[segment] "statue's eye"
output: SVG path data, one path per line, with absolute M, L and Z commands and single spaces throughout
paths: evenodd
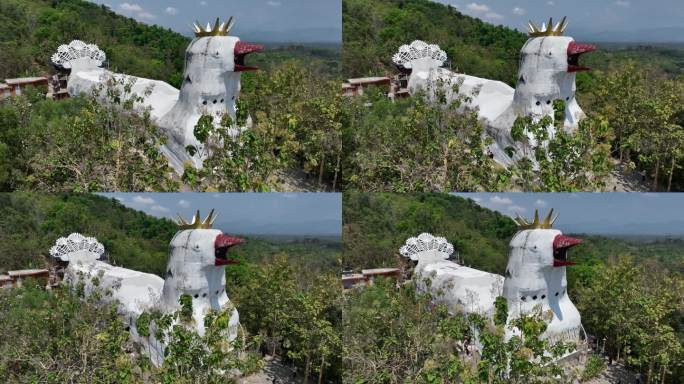
M 552 56 L 552 52 L 550 50 L 548 53 L 549 56 Z
M 194 250 L 198 250 L 200 249 L 200 245 L 199 244 L 195 244 L 193 247 Z

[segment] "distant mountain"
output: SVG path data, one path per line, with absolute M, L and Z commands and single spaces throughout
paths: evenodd
M 241 220 L 241 221 L 220 222 L 214 225 L 227 233 L 255 235 L 277 235 L 284 236 L 288 235 L 300 237 L 306 236 L 310 236 L 314 237 L 319 236 L 327 237 L 332 236 L 341 236 L 340 224 L 338 220 L 324 220 L 281 223 L 274 222 L 268 223 Z
M 684 27 L 663 27 L 661 28 L 656 28 L 625 31 L 605 31 L 592 33 L 584 32 L 585 33 L 578 32 L 576 38 L 579 40 L 583 40 L 595 42 L 637 43 L 684 43 Z
M 684 236 L 684 220 L 652 223 L 636 222 L 618 222 L 606 223 L 605 221 L 597 222 L 592 222 L 576 223 L 563 226 L 563 230 L 570 233 L 587 233 L 605 235 L 637 235 L 660 236 Z
M 280 43 L 333 43 L 340 44 L 342 40 L 342 30 L 339 28 L 305 28 L 299 29 L 280 31 L 245 31 L 239 34 L 241 39 L 248 41 Z

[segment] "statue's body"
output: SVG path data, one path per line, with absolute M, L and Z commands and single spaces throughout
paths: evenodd
M 49 253 L 69 263 L 65 273 L 65 281 L 73 287 L 83 281 L 86 296 L 98 291 L 105 301 L 116 301 L 119 312 L 130 329 L 132 337 L 141 344 L 153 363 L 159 367 L 164 361 L 165 340 L 156 340 L 154 335 L 144 337 L 138 334 L 136 321 L 143 312 L 158 311 L 166 315 L 180 310 L 180 299 L 183 294 L 192 297 L 192 327 L 200 336 L 205 334 L 204 317 L 210 311 L 227 310 L 231 312 L 227 337 L 231 341 L 237 337 L 239 314 L 228 298 L 225 288 L 225 273 L 224 266 L 236 262 L 227 258 L 226 253 L 230 247 L 244 243 L 242 239 L 226 235 L 219 230 L 209 228 L 213 219 L 211 214 L 204 222 L 200 222 L 199 213 L 192 224 L 184 223 L 169 244 L 169 257 L 165 278 L 150 274 L 114 266 L 98 260 L 105 249 L 94 239 L 75 234 L 59 239 Z M 102 294 L 109 291 L 111 295 Z
M 258 69 L 244 65 L 245 55 L 263 50 L 262 46 L 245 43 L 236 37 L 228 35 L 232 26 L 232 18 L 228 22 L 204 28 L 195 25 L 196 38 L 192 40 L 186 51 L 183 81 L 179 90 L 162 81 L 140 78 L 123 74 L 113 73 L 100 67 L 105 59 L 104 53 L 94 45 L 87 45 L 79 41 L 74 41 L 70 44 L 61 46 L 52 59 L 55 64 L 71 71 L 67 86 L 70 95 L 90 94 L 94 88 L 106 85 L 108 79 L 113 79 L 119 91 L 123 93 L 125 83 L 133 83 L 130 93 L 142 97 L 142 101 L 134 105 L 139 110 L 148 109 L 152 120 L 164 131 L 168 140 L 162 150 L 177 173 L 182 174 L 185 161 L 200 169 L 206 153 L 194 135 L 195 126 L 202 115 L 210 115 L 214 117 L 215 124 L 219 124 L 225 114 L 232 119 L 234 128 L 232 133 L 237 134 L 243 129 L 236 125 L 236 102 L 239 97 L 241 72 Z M 189 144 L 200 150 L 191 157 L 186 148 Z
M 417 262 L 414 272 L 419 290 L 430 293 L 435 301 L 446 305 L 451 313 L 475 313 L 491 319 L 495 313 L 494 302 L 498 296 L 504 296 L 508 306 L 508 324 L 522 314 L 532 313 L 538 306 L 544 314 L 550 311 L 553 315 L 543 336 L 553 342 L 559 341 L 576 342 L 580 340 L 582 326 L 579 312 L 570 299 L 567 291 L 566 266 L 574 264 L 567 260 L 567 250 L 581 241 L 565 236 L 559 230 L 551 229 L 551 214 L 541 224 L 535 217 L 535 222 L 530 224 L 518 218 L 522 229 L 511 240 L 509 248 L 509 258 L 505 276 L 490 273 L 466 267 L 448 260 L 454 248 L 443 238 L 436 238 L 429 234 L 422 234 L 416 238 L 409 239 L 401 249 L 401 254 Z M 506 339 L 518 333 L 517 328 L 506 326 Z
M 437 91 L 445 91 L 449 100 L 465 97 L 473 98 L 463 105 L 477 110 L 479 119 L 484 123 L 486 133 L 495 141 L 489 148 L 495 160 L 505 166 L 529 155 L 521 143 L 511 138 L 511 130 L 516 119 L 523 116 L 531 116 L 538 120 L 544 116 L 554 116 L 553 104 L 555 100 L 563 100 L 566 106 L 563 126 L 566 131 L 570 132 L 576 129 L 580 120 L 585 116 L 575 97 L 575 78 L 577 72 L 590 69 L 578 65 L 579 56 L 596 48 L 590 45 L 577 43 L 570 37 L 562 36 L 565 26 L 565 19 L 554 27 L 552 21 L 540 29 L 530 23 L 530 38 L 522 48 L 516 87 L 512 88 L 503 82 L 455 73 L 441 67 L 448 57 L 437 45 L 429 45 L 421 41 L 415 41 L 411 44 L 402 46 L 392 60 L 403 69 L 411 71 L 408 83 L 409 94 L 425 91 L 433 99 Z M 537 145 L 532 135 L 528 133 L 529 145 Z M 549 136 L 553 137 L 555 128 L 549 125 Z M 508 148 L 514 149 L 512 155 Z

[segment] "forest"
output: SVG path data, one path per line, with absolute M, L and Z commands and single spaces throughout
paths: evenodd
M 635 179 L 629 190 L 677 191 L 684 189 L 683 156 L 684 140 L 683 83 L 681 69 L 682 49 L 675 47 L 606 47 L 605 52 L 599 44 L 599 51 L 587 55 L 587 63 L 594 71 L 577 74 L 578 101 L 587 115 L 574 134 L 561 134 L 549 142 L 547 150 L 533 154 L 540 165 L 536 170 L 523 160 L 505 169 L 486 156 L 483 128 L 473 111 L 455 113 L 444 105 L 433 106 L 417 96 L 392 102 L 385 97 L 387 90 L 372 90 L 359 97 L 346 99 L 343 126 L 343 148 L 351 148 L 344 160 L 344 188 L 368 191 L 493 191 L 508 190 L 531 191 L 613 191 L 619 179 Z M 519 52 L 528 36 L 503 26 L 495 26 L 462 14 L 452 7 L 425 0 L 383 0 L 370 3 L 357 0 L 343 0 L 344 43 L 343 72 L 347 77 L 390 75 L 399 73 L 390 60 L 398 47 L 417 39 L 437 44 L 445 51 L 450 60 L 444 66 L 459 73 L 498 80 L 515 87 Z
M 573 234 L 584 242 L 571 250 L 570 258 L 578 264 L 568 268 L 568 286 L 573 301 L 579 309 L 586 332 L 606 342 L 606 354 L 612 359 L 621 361 L 634 372 L 641 372 L 649 383 L 681 383 L 684 367 L 681 363 L 684 351 L 684 241 L 680 239 L 622 239 Z M 345 314 L 344 339 L 349 348 L 345 353 L 348 382 L 397 382 L 406 376 L 417 382 L 431 383 L 448 382 L 544 382 L 544 377 L 559 374 L 538 367 L 510 376 L 508 381 L 488 381 L 498 365 L 517 367 L 514 363 L 519 347 L 507 345 L 492 335 L 493 351 L 483 353 L 483 361 L 476 368 L 464 362 L 462 342 L 470 337 L 469 330 L 476 320 L 463 316 L 449 316 L 444 309 L 430 304 L 430 299 L 417 294 L 413 283 L 397 288 L 394 282 L 388 281 L 370 288 L 345 292 Z M 479 206 L 472 200 L 444 194 L 420 194 L 360 193 L 350 192 L 343 195 L 343 264 L 354 270 L 375 267 L 399 267 L 403 265 L 398 250 L 408 237 L 427 232 L 448 238 L 464 265 L 502 275 L 507 263 L 508 243 L 518 228 L 512 219 Z M 562 382 L 572 382 L 573 377 L 588 381 L 597 372 L 564 372 Z M 600 370 L 602 362 L 591 358 L 586 370 Z M 369 345 L 377 345 L 379 349 L 370 349 Z
M 245 375 L 258 371 L 265 365 L 264 353 L 277 357 L 288 366 L 295 367 L 313 380 L 339 381 L 341 373 L 341 308 L 339 300 L 341 290 L 337 269 L 340 253 L 340 242 L 330 239 L 305 239 L 281 241 L 247 237 L 248 243 L 231 251 L 231 256 L 241 264 L 226 267 L 227 288 L 231 300 L 238 309 L 246 340 L 239 346 L 244 355 L 225 354 L 220 358 L 205 353 L 202 345 L 212 347 L 216 341 L 174 331 L 173 336 L 177 343 L 173 362 L 160 369 L 151 367 L 145 356 L 130 353 L 136 349 L 128 340 L 128 333 L 115 308 L 102 308 L 95 298 L 84 298 L 64 287 L 47 292 L 28 283 L 24 288 L 0 291 L 0 333 L 4 340 L 15 340 L 0 344 L 0 374 L 11 382 L 69 382 L 80 371 L 79 382 L 135 383 L 140 382 L 226 382 L 228 369 L 239 368 Z M 117 200 L 89 194 L 62 194 L 0 193 L 0 210 L 4 218 L 0 224 L 0 264 L 3 270 L 46 267 L 49 248 L 57 238 L 75 231 L 97 238 L 105 247 L 107 260 L 115 265 L 152 273 L 163 274 L 166 266 L 168 244 L 178 227 L 173 221 L 156 218 L 123 206 Z
M 340 59 L 339 46 L 306 46 L 294 44 L 268 47 L 267 51 L 254 58 L 254 64 L 261 66 L 261 71 L 243 74 L 240 108 L 252 117 L 253 126 L 245 135 L 223 137 L 223 149 L 207 160 L 212 167 L 199 171 L 189 167 L 180 178 L 171 171 L 159 148 L 167 139 L 146 115 L 134 113 L 131 106 L 137 95 L 106 95 L 107 103 L 99 103 L 94 96 L 87 95 L 59 101 L 47 100 L 37 91 L 0 101 L 0 190 L 91 191 L 160 191 L 185 189 L 198 191 L 339 190 L 341 179 L 340 99 L 338 83 Z M 181 34 L 156 26 L 149 26 L 116 14 L 106 7 L 79 0 L 49 1 L 13 1 L 0 3 L 2 27 L 7 29 L 1 38 L 0 68 L 13 73 L 0 73 L 4 78 L 53 73 L 49 63 L 49 57 L 59 46 L 76 38 L 98 44 L 106 53 L 110 70 L 136 76 L 158 79 L 179 87 L 182 75 L 184 52 L 190 40 Z M 221 136 L 221 128 L 209 132 L 198 122 L 199 139 L 209 135 Z

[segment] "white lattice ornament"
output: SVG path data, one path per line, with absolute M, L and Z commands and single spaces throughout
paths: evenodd
M 433 259 L 435 256 L 439 259 L 447 260 L 454 251 L 453 245 L 448 242 L 446 238 L 442 237 L 436 237 L 428 233 L 423 233 L 416 237 L 412 237 L 406 240 L 405 245 L 400 248 L 400 252 L 403 257 L 409 258 L 414 261 L 418 260 L 423 256 L 430 255 Z
M 57 50 L 57 52 L 52 55 L 51 59 L 54 64 L 67 69 L 72 67 L 71 62 L 80 59 L 90 59 L 95 66 L 101 66 L 106 59 L 105 53 L 95 44 L 87 44 L 79 40 L 75 40 L 67 45 L 60 45 Z
M 84 256 L 90 259 L 99 259 L 104 253 L 104 247 L 95 237 L 86 237 L 78 233 L 73 233 L 66 237 L 59 238 L 49 252 L 52 257 L 68 262 L 75 256 L 83 257 Z
M 447 55 L 437 44 L 429 44 L 420 40 L 417 40 L 408 45 L 402 45 L 392 59 L 395 64 L 408 68 L 412 68 L 412 62 L 416 60 L 425 59 L 430 59 L 436 62 L 439 67 L 447 60 Z

